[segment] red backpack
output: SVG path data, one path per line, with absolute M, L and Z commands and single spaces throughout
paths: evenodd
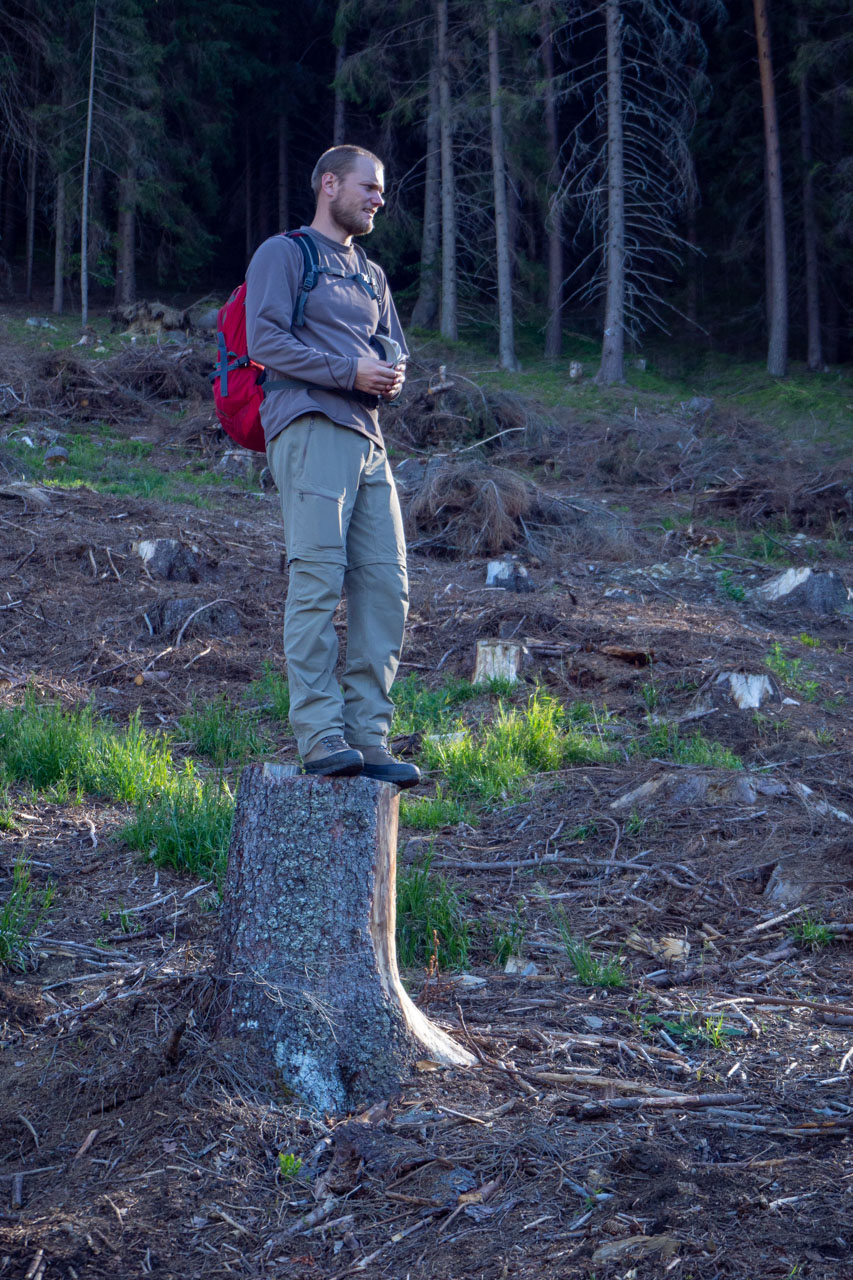
M 217 360 L 214 370 L 209 376 L 212 386 L 217 417 L 228 436 L 241 446 L 260 453 L 265 453 L 265 439 L 260 417 L 260 406 L 264 398 L 265 368 L 250 359 L 247 353 L 246 318 L 246 283 L 242 282 L 218 313 L 217 332 Z M 302 252 L 305 270 L 292 317 L 292 328 L 303 326 L 306 299 L 322 272 L 343 277 L 343 272 L 321 266 L 316 244 L 312 237 L 303 232 L 281 232 L 284 236 L 295 241 Z M 374 298 L 378 296 L 378 284 L 364 258 L 366 273 L 355 273 Z M 298 380 L 289 379 L 267 384 L 268 390 L 302 385 Z M 375 404 L 375 397 L 364 397 L 359 392 L 350 392 L 351 397 Z M 324 389 L 304 384 L 307 389 Z

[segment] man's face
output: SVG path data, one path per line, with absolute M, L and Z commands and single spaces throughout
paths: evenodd
M 383 204 L 384 174 L 383 167 L 364 156 L 357 156 L 355 166 L 342 178 L 334 179 L 333 190 L 328 207 L 330 216 L 347 236 L 360 236 L 368 234 L 373 230 L 374 215 Z

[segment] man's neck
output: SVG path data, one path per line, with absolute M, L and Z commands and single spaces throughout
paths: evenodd
M 346 247 L 351 247 L 353 238 L 351 234 L 346 233 L 325 211 L 317 210 L 309 229 L 314 230 L 332 240 L 336 241 Z

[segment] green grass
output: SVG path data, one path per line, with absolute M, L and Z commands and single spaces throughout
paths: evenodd
M 403 795 L 400 799 L 400 824 L 405 827 L 417 830 L 435 831 L 463 822 L 473 825 L 477 822 L 476 815 L 460 801 L 445 796 L 439 786 L 435 796 L 430 797 L 409 796 Z
M 676 726 L 669 724 L 655 724 L 648 721 L 646 732 L 631 745 L 631 753 L 645 757 L 671 760 L 677 763 L 716 768 L 741 769 L 744 763 L 736 754 L 722 744 L 708 739 L 697 730 L 688 737 L 682 737 Z
M 725 1049 L 729 1047 L 727 1042 L 729 1038 L 743 1036 L 746 1029 L 725 1024 L 723 1016 L 716 1017 L 710 1016 L 703 1017 L 690 1015 L 666 1017 L 655 1014 L 643 1014 L 640 1027 L 644 1033 L 651 1033 L 659 1029 L 665 1031 L 668 1036 L 686 1047 L 703 1043 L 719 1049 Z
M 26 971 L 30 957 L 30 940 L 39 926 L 46 918 L 52 904 L 54 893 L 53 886 L 49 885 L 38 895 L 32 886 L 28 861 L 19 858 L 13 865 L 13 882 L 11 891 L 0 907 L 0 966 Z
M 132 716 L 126 729 L 120 731 L 108 721 L 97 718 L 91 706 L 66 711 L 59 704 L 43 702 L 31 689 L 20 706 L 0 709 L 0 752 L 8 779 L 28 783 L 39 790 L 54 786 L 62 796 L 84 793 L 116 800 L 133 802 L 154 790 L 168 786 L 172 761 L 168 739 L 160 733 L 150 733 L 141 725 L 138 711 Z
M 395 705 L 391 732 L 392 736 L 441 730 L 449 724 L 456 709 L 490 691 L 490 686 L 476 686 L 464 679 L 450 679 L 436 689 L 427 688 L 417 676 L 410 676 L 395 683 L 391 695 Z
M 717 578 L 719 589 L 723 596 L 737 603 L 742 603 L 746 597 L 745 589 L 734 581 L 731 569 L 724 569 L 719 573 Z
M 437 958 L 440 969 L 456 969 L 464 967 L 467 962 L 472 929 L 471 922 L 465 919 L 461 899 L 446 879 L 431 869 L 432 853 L 427 853 L 419 862 L 398 872 L 397 887 L 397 950 L 400 964 L 407 968 L 426 964 L 437 948 Z
M 223 874 L 233 812 L 233 798 L 218 780 L 199 778 L 191 761 L 179 772 L 173 759 L 170 738 L 159 732 L 151 733 L 141 726 L 138 710 L 123 730 L 96 716 L 91 706 L 69 710 L 42 700 L 30 689 L 19 707 L 0 709 L 0 751 L 7 778 L 50 793 L 57 801 L 74 800 L 86 794 L 133 805 L 137 816 L 121 833 L 129 845 L 150 854 L 155 861 L 205 877 Z
M 572 932 L 564 909 L 551 907 L 549 913 L 558 932 L 568 959 L 577 980 L 582 986 L 608 988 L 619 988 L 626 985 L 625 974 L 619 957 L 608 957 L 602 960 L 594 956 L 587 941 L 576 937 Z
M 816 950 L 830 945 L 836 938 L 834 931 L 825 923 L 806 914 L 803 918 L 796 922 L 789 930 L 790 936 L 798 943 Z
M 494 720 L 481 725 L 477 732 L 465 727 L 451 738 L 423 741 L 423 758 L 427 768 L 442 772 L 449 796 L 491 804 L 515 797 L 533 773 L 552 772 L 577 763 L 598 763 L 617 759 L 615 748 L 606 740 L 599 721 L 587 719 L 588 709 L 584 703 L 580 713 L 574 715 L 549 694 L 537 689 L 523 709 L 509 708 L 501 702 Z
M 519 957 L 522 953 L 526 930 L 524 915 L 524 902 L 519 902 L 508 920 L 503 922 L 490 921 L 492 932 L 491 948 L 496 963 L 503 968 L 511 957 Z
M 135 817 L 120 833 L 129 847 L 146 853 L 155 863 L 203 878 L 214 877 L 220 885 L 224 875 L 233 819 L 234 799 L 227 787 L 217 779 L 199 779 L 188 762 L 187 771 L 170 780 L 170 786 L 139 800 Z
M 284 722 L 288 720 L 290 708 L 290 696 L 286 677 L 269 660 L 263 663 L 263 675 L 250 685 L 250 691 L 257 700 L 262 712 Z
M 208 758 L 215 766 L 222 768 L 229 762 L 244 762 L 264 754 L 272 745 L 268 735 L 259 727 L 257 715 L 235 707 L 224 693 L 205 703 L 194 701 L 191 711 L 180 717 L 179 724 L 194 751 Z
M 765 656 L 764 662 L 783 684 L 801 695 L 805 701 L 815 701 L 820 691 L 818 681 L 806 677 L 802 674 L 807 665 L 802 657 L 788 658 L 784 653 L 780 642 L 776 640 L 770 653 Z
M 203 506 L 210 505 L 210 496 L 218 487 L 254 489 L 252 481 L 241 476 L 228 476 L 212 471 L 208 463 L 189 453 L 183 455 L 183 466 L 167 472 L 150 459 L 155 446 L 151 441 L 129 439 L 103 423 L 92 422 L 83 430 L 63 434 L 58 441 L 68 452 L 68 460 L 63 466 L 52 466 L 43 461 L 44 446 L 30 447 L 23 442 L 23 436 L 33 434 L 25 428 L 9 432 L 5 442 L 7 452 L 27 478 L 60 490 L 86 488 L 102 493 Z
M 303 1163 L 301 1159 L 290 1152 L 279 1152 L 278 1157 L 278 1171 L 281 1178 L 285 1180 L 293 1180 L 299 1176 Z

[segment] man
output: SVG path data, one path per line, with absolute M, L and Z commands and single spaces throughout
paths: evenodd
M 246 316 L 249 357 L 265 367 L 268 390 L 261 408 L 269 466 L 280 493 L 289 569 L 284 635 L 291 703 L 290 718 L 305 772 L 343 776 L 359 774 L 409 787 L 421 780 L 416 766 L 393 758 L 386 745 L 393 707 L 389 694 L 398 666 L 408 602 L 405 545 L 399 503 L 378 423 L 377 404 L 395 397 L 402 387 L 405 342 L 384 273 L 353 242 L 370 231 L 383 202 L 384 165 L 374 154 L 354 146 L 338 146 L 322 154 L 311 179 L 317 206 L 312 224 L 299 230 L 313 239 L 321 262 L 315 286 L 299 299 L 307 267 L 297 241 L 276 235 L 258 247 L 247 272 Z M 345 589 L 347 604 L 347 646 L 342 688 L 334 677 L 338 648 L 332 617 Z M 383 358 L 376 335 L 396 342 L 397 364 Z

